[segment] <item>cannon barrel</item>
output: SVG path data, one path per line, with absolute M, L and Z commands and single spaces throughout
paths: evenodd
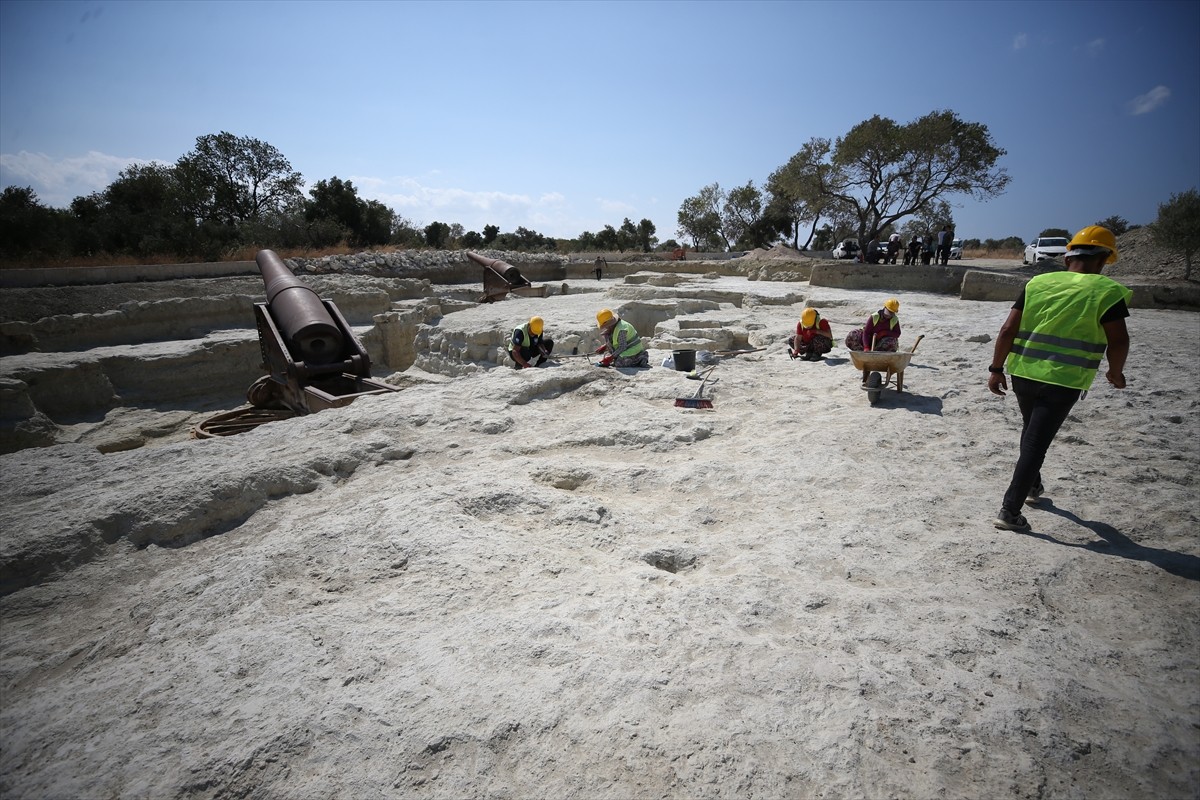
M 491 268 L 501 273 L 513 266 L 499 259 L 489 258 L 470 251 L 466 252 L 467 257 L 482 266 Z
M 318 295 L 295 276 L 273 250 L 260 250 L 255 258 L 265 285 L 267 304 L 271 315 L 298 359 L 313 364 L 326 364 L 341 360 L 344 343 L 341 331 Z

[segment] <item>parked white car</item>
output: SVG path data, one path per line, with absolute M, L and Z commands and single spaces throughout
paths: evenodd
M 1054 258 L 1062 258 L 1067 251 L 1068 239 L 1061 237 L 1041 237 L 1036 239 L 1025 248 L 1023 260 L 1023 265 L 1035 264 L 1042 260 Z
M 963 245 L 963 239 L 956 238 L 952 240 L 949 256 L 952 259 L 962 259 Z
M 857 240 L 852 239 L 848 239 L 841 242 L 833 249 L 832 254 L 834 259 L 852 259 L 858 256 L 860 249 Z

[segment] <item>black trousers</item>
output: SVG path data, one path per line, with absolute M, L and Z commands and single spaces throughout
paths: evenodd
M 1023 420 L 1019 455 L 1010 484 L 1004 496 L 1003 507 L 1013 513 L 1018 511 L 1031 488 L 1041 483 L 1041 469 L 1050 446 L 1070 411 L 1081 395 L 1082 391 L 1010 375 L 1012 390 L 1016 396 Z
M 536 363 L 540 363 L 544 361 L 552 351 L 554 343 L 550 338 L 543 337 L 540 342 L 545 351 L 545 355 L 543 355 L 542 350 L 536 347 L 525 347 L 515 348 L 509 351 L 510 357 L 514 364 L 517 364 L 515 353 L 519 351 L 526 363 L 534 364 L 536 359 Z

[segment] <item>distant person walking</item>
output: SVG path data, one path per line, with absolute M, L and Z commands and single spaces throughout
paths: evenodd
M 1031 526 L 1019 512 L 1022 504 L 1037 505 L 1044 491 L 1041 470 L 1048 449 L 1076 401 L 1090 388 L 1103 356 L 1108 359 L 1107 381 L 1119 390 L 1127 386 L 1123 371 L 1130 346 L 1125 320 L 1132 291 L 1101 274 L 1104 265 L 1116 262 L 1118 254 L 1114 235 L 1104 227 L 1088 226 L 1075 233 L 1063 258 L 1067 269 L 1034 276 L 1026 285 L 999 332 L 989 372 L 988 389 L 1003 397 L 1007 388 L 1003 363 L 1007 366 L 1023 419 L 1019 453 L 1011 480 L 994 524 L 999 529 L 1026 530 Z

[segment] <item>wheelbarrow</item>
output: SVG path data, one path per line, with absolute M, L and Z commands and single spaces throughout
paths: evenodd
M 895 391 L 903 393 L 903 374 L 924 335 L 920 335 L 908 352 L 849 351 L 852 362 L 855 367 L 862 370 L 862 389 L 867 392 L 867 396 L 871 405 L 875 405 L 879 401 L 882 390 L 891 384 L 895 378 Z M 886 378 L 881 372 L 886 372 Z

